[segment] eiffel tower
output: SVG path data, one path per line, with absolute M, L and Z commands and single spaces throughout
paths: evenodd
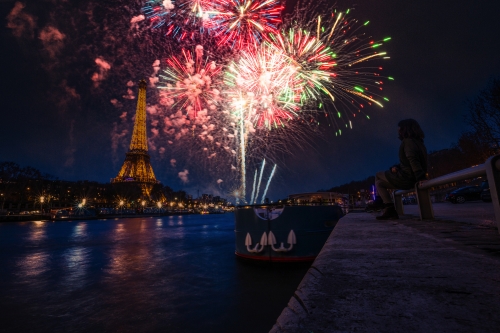
M 130 145 L 129 150 L 126 154 L 125 160 L 116 178 L 111 179 L 111 183 L 126 183 L 139 185 L 142 191 L 142 196 L 149 197 L 153 185 L 159 183 L 156 179 L 150 161 L 150 157 L 148 153 L 148 148 L 146 130 L 146 90 L 147 84 L 145 80 L 139 81 L 139 91 L 132 139 Z

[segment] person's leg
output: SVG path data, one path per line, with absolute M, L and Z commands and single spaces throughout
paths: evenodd
M 376 173 L 375 180 L 375 184 L 377 191 L 378 194 L 382 199 L 385 205 L 386 204 L 393 203 L 393 200 L 388 190 L 389 189 L 395 189 L 395 188 L 387 179 L 384 171 L 381 171 Z
M 384 202 L 385 208 L 382 215 L 377 217 L 378 220 L 387 220 L 398 219 L 399 217 L 395 208 L 392 197 L 388 190 L 389 189 L 396 189 L 387 179 L 384 172 L 377 172 L 375 183 L 378 193 Z

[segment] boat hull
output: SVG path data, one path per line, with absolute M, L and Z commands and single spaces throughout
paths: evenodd
M 242 258 L 261 261 L 286 262 L 312 261 L 318 255 L 338 221 L 344 215 L 340 206 L 334 205 L 327 206 L 286 206 L 280 212 L 275 214 L 269 209 L 267 214 L 262 208 L 247 207 L 235 209 L 235 239 L 236 245 L 235 254 Z

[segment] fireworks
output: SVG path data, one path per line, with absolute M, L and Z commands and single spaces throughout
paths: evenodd
M 164 25 L 170 18 L 172 14 L 173 9 L 175 8 L 174 3 L 170 0 L 149 0 L 151 1 L 146 1 L 145 5 L 142 10 L 146 16 L 150 21 L 153 25 L 153 28 L 158 28 Z
M 391 39 L 386 37 L 383 41 L 376 42 L 372 40 L 365 41 L 367 38 L 357 33 L 359 29 L 370 23 L 360 24 L 356 19 L 348 19 L 344 13 L 340 12 L 333 15 L 330 21 L 330 26 L 325 30 L 320 27 L 320 18 L 318 18 L 318 34 L 327 45 L 331 45 L 332 51 L 332 55 L 336 60 L 335 74 L 332 81 L 334 91 L 341 99 L 350 100 L 355 108 L 364 108 L 365 104 L 375 104 L 381 107 L 381 101 L 383 98 L 378 91 L 382 91 L 382 86 L 383 82 L 378 71 L 382 69 L 381 67 L 365 67 L 364 63 L 372 59 L 385 57 L 387 53 L 376 51 L 385 42 Z M 363 63 L 363 67 L 358 66 Z
M 328 19 L 322 19 L 320 15 L 316 21 L 316 27 L 310 27 L 309 31 L 300 26 L 291 28 L 278 34 L 271 34 L 271 44 L 279 51 L 288 57 L 290 64 L 295 67 L 295 87 L 302 87 L 300 99 L 300 104 L 311 106 L 315 104 L 320 108 L 326 103 L 332 106 L 336 111 L 331 118 L 337 127 L 340 127 L 335 119 L 342 119 L 345 126 L 352 127 L 352 122 L 350 118 L 356 116 L 356 111 L 360 112 L 365 106 L 375 104 L 382 107 L 381 100 L 388 99 L 381 96 L 383 81 L 378 73 L 381 67 L 365 67 L 365 63 L 372 59 L 386 57 L 386 52 L 377 52 L 377 48 L 390 37 L 378 42 L 371 41 L 367 42 L 363 35 L 358 33 L 359 29 L 368 23 L 362 25 L 356 20 L 346 18 L 344 12 L 335 13 Z M 341 134 L 341 128 L 336 132 Z M 339 108 L 340 103 L 345 107 Z
M 245 112 L 244 119 L 250 122 L 257 128 L 265 127 L 269 129 L 273 127 L 284 126 L 284 121 L 293 119 L 300 108 L 297 89 L 301 90 L 295 79 L 295 68 L 290 63 L 285 55 L 267 44 L 263 44 L 254 49 L 241 52 L 239 59 L 229 65 L 225 77 L 225 82 L 228 87 L 226 92 L 232 103 L 233 111 L 238 112 L 243 108 Z
M 211 2 L 206 0 L 190 0 L 192 1 L 188 1 L 189 6 L 188 7 L 190 12 L 192 16 L 205 20 L 209 19 L 209 14 L 206 12 L 209 7 Z
M 192 40 L 195 29 L 206 29 L 206 33 L 197 38 L 215 52 L 205 57 L 202 45 L 195 46 L 194 52 L 184 49 L 166 59 L 166 67 L 160 77 L 160 102 L 164 118 L 156 121 L 154 127 L 164 126 L 163 131 L 168 137 L 169 146 L 178 141 L 181 152 L 188 146 L 197 151 L 193 155 L 204 159 L 203 169 L 226 173 L 224 180 L 219 179 L 218 186 L 227 185 L 238 190 L 240 199 L 246 202 L 247 168 L 266 159 L 275 164 L 264 190 L 264 196 L 276 171 L 276 151 L 290 153 L 293 147 L 304 146 L 311 133 L 322 124 L 332 125 L 336 134 L 341 134 L 343 128 L 352 128 L 352 120 L 370 105 L 382 106 L 384 80 L 380 74 L 381 66 L 367 65 L 373 60 L 389 57 L 378 49 L 390 38 L 379 41 L 372 40 L 362 32 L 367 23 L 363 24 L 347 15 L 349 11 L 305 18 L 310 13 L 307 8 L 302 9 L 303 16 L 297 15 L 283 24 L 281 14 L 283 7 L 280 0 L 175 0 L 153 0 L 146 2 L 143 11 L 154 27 L 165 29 L 165 34 L 182 42 L 190 35 Z M 256 189 L 257 171 L 253 177 L 254 184 L 250 202 L 257 202 L 262 176 L 262 169 Z M 239 180 L 236 186 L 229 185 L 229 173 Z M 211 168 L 207 162 L 218 166 Z M 161 133 L 160 128 L 151 130 Z
M 211 17 L 204 24 L 215 37 L 219 39 L 218 45 L 229 44 L 241 48 L 251 44 L 259 43 L 263 39 L 267 38 L 267 34 L 271 32 L 276 32 L 281 21 L 281 13 L 284 7 L 276 0 L 213 0 L 211 8 L 207 10 Z
M 198 112 L 205 109 L 215 110 L 219 99 L 220 91 L 213 86 L 213 79 L 220 72 L 221 67 L 216 65 L 214 61 L 209 61 L 203 58 L 203 46 L 197 45 L 195 51 L 195 58 L 191 52 L 182 49 L 182 58 L 172 57 L 166 60 L 169 67 L 164 70 L 165 75 L 160 75 L 163 85 L 158 87 L 161 89 L 160 97 L 164 100 L 164 104 L 168 105 L 179 110 L 185 110 L 188 115 L 193 118 L 197 117 Z
M 179 0 L 174 2 L 173 0 L 148 0 L 145 4 L 142 10 L 150 23 L 152 29 L 163 29 L 166 36 L 170 36 L 180 41 L 188 38 L 193 39 L 197 31 L 203 31 L 203 26 L 200 22 L 208 19 L 209 15 L 206 10 L 209 8 L 211 2 L 208 0 Z
M 238 142 L 239 160 L 238 159 L 241 176 L 241 192 L 246 193 L 246 181 L 247 149 L 250 134 L 261 128 L 285 127 L 285 121 L 294 119 L 300 108 L 296 103 L 298 95 L 295 91 L 295 70 L 284 54 L 267 44 L 263 44 L 241 52 L 238 59 L 230 64 L 225 74 L 226 94 L 231 101 L 232 116 L 239 123 L 239 138 Z
M 294 68 L 296 86 L 300 86 L 300 100 L 303 102 L 310 99 L 318 100 L 319 94 L 324 93 L 328 95 L 333 99 L 329 90 L 332 76 L 336 76 L 333 70 L 336 65 L 331 49 L 327 46 L 319 39 L 308 32 L 300 29 L 289 29 L 286 33 L 274 35 L 270 35 L 273 41 L 272 45 L 284 55 L 288 58 L 289 65 Z
M 200 28 L 207 28 L 219 39 L 219 45 L 228 43 L 235 44 L 239 47 L 252 42 L 260 42 L 269 32 L 276 32 L 281 21 L 281 12 L 284 7 L 276 0 L 266 0 L 262 1 L 254 0 L 176 0 L 147 0 L 142 10 L 154 29 L 166 26 L 166 36 L 171 35 L 180 40 L 185 38 L 188 32 L 183 30 L 190 25 L 196 25 Z
M 342 118 L 346 126 L 352 127 L 351 117 L 356 116 L 351 109 L 363 109 L 365 104 L 382 106 L 380 101 L 384 98 L 375 90 L 382 91 L 383 82 L 376 71 L 380 68 L 366 68 L 361 66 L 369 60 L 386 56 L 385 52 L 379 52 L 375 50 L 382 42 L 366 42 L 356 34 L 359 26 L 356 20 L 348 20 L 343 13 L 333 14 L 330 20 L 317 19 L 317 28 L 313 34 L 300 27 L 292 28 L 277 34 L 270 34 L 270 39 L 255 47 L 246 47 L 240 54 L 238 59 L 229 64 L 225 77 L 225 81 L 228 87 L 227 94 L 232 101 L 233 111 L 237 112 L 244 106 L 246 110 L 244 118 L 258 128 L 264 127 L 270 129 L 285 125 L 285 121 L 300 117 L 304 110 L 310 111 L 315 107 L 321 108 L 326 102 L 338 111 L 333 113 L 335 125 L 339 126 L 335 118 Z M 344 108 L 338 108 L 336 103 L 348 106 Z

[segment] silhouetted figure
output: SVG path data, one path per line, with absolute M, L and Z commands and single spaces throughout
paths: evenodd
M 424 133 L 416 120 L 412 119 L 401 120 L 398 124 L 398 135 L 401 142 L 399 150 L 399 159 L 400 163 L 390 168 L 390 170 L 378 172 L 375 177 L 375 184 L 377 191 L 383 202 L 384 209 L 382 215 L 377 217 L 378 220 L 398 219 L 399 217 L 395 208 L 392 197 L 388 190 L 391 189 L 410 189 L 414 188 L 416 183 L 426 179 L 427 175 L 427 151 L 424 142 Z

